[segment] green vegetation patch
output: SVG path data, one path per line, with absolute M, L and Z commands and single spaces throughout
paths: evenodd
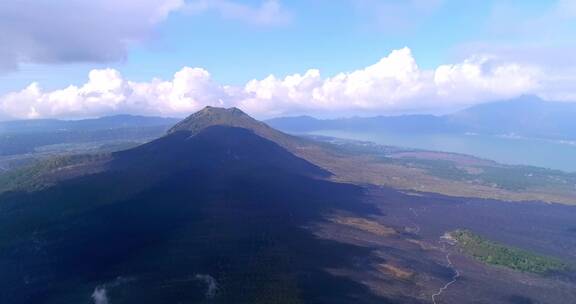
M 95 162 L 107 159 L 108 155 L 104 153 L 100 154 L 63 155 L 38 160 L 28 165 L 2 173 L 0 173 L 0 194 L 8 191 L 23 190 L 30 191 L 42 189 L 50 184 L 49 180 L 44 179 L 45 175 L 68 166 L 72 166 L 90 162 Z
M 566 270 L 568 266 L 560 260 L 554 258 L 538 255 L 521 249 L 505 246 L 489 240 L 475 234 L 468 230 L 456 230 L 450 234 L 457 242 L 460 248 L 466 253 L 487 264 L 502 266 L 520 271 L 541 274 L 551 272 Z

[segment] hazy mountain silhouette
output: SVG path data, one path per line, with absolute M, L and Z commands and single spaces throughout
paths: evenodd
M 12 121 L 0 122 L 0 155 L 13 155 L 29 153 L 34 153 L 43 146 L 62 144 L 73 144 L 92 143 L 102 141 L 147 141 L 160 136 L 178 120 L 173 118 L 151 117 L 127 115 L 117 115 L 93 119 L 75 120 L 65 120 L 45 119 Z
M 478 105 L 455 113 L 441 116 L 429 115 L 411 115 L 344 118 L 322 120 L 307 116 L 275 118 L 267 121 L 271 126 L 287 132 L 307 132 L 317 130 L 334 130 L 367 131 L 374 132 L 380 130 L 391 132 L 424 133 L 461 133 L 470 132 L 491 135 L 508 135 L 512 134 L 521 136 L 554 139 L 576 139 L 576 104 L 572 103 L 544 101 L 534 96 L 523 96 L 512 100 L 496 102 Z
M 179 121 L 174 118 L 154 117 L 130 115 L 115 115 L 92 119 L 70 120 L 46 119 L 25 120 L 5 121 L 0 122 L 0 133 L 21 133 L 44 132 L 50 132 L 70 130 L 71 131 L 93 131 L 107 129 L 115 129 L 131 127 L 143 127 L 172 125 Z
M 534 96 L 524 96 L 512 100 L 493 103 L 481 104 L 445 117 L 451 125 L 458 125 L 474 132 L 485 134 L 513 134 L 531 137 L 558 139 L 576 139 L 576 104 L 565 102 L 552 102 L 544 101 Z

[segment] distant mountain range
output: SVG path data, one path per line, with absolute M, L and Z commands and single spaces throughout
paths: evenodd
M 266 120 L 267 124 L 277 129 L 291 133 L 302 133 L 323 130 L 385 132 L 408 133 L 448 133 L 516 136 L 560 140 L 576 140 L 576 103 L 547 102 L 531 96 L 525 96 L 517 99 L 479 105 L 451 114 L 441 116 L 429 115 L 416 115 L 359 117 L 332 119 L 317 119 L 309 116 L 283 117 Z M 119 115 L 93 119 L 75 120 L 63 120 L 49 119 L 10 121 L 0 122 L 0 156 L 33 153 L 42 147 L 61 144 L 79 144 L 91 142 L 145 142 L 160 136 L 180 120 L 176 118 L 150 117 L 127 115 Z
M 402 133 L 473 133 L 489 135 L 504 135 L 563 140 L 576 140 L 576 103 L 548 102 L 532 96 L 524 96 L 516 99 L 478 105 L 455 113 L 441 116 L 429 115 L 414 115 L 362 117 L 331 119 L 317 119 L 309 116 L 289 117 L 271 119 L 266 122 L 274 127 L 287 132 L 308 132 L 322 130 L 368 131 L 373 132 L 380 130 Z
M 116 115 L 92 119 L 70 120 L 46 119 L 22 120 L 8 121 L 0 122 L 0 134 L 4 134 L 8 133 L 13 134 L 22 133 L 45 132 L 83 131 L 92 131 L 110 129 L 135 128 L 172 125 L 180 120 L 175 118 L 154 117 L 130 115 Z
M 127 115 L 119 115 L 93 119 L 75 120 L 63 120 L 49 119 L 10 121 L 0 122 L 0 156 L 36 153 L 44 147 L 55 145 L 75 145 L 100 142 L 105 144 L 128 142 L 145 142 L 160 136 L 179 120 L 174 118 L 150 117 Z

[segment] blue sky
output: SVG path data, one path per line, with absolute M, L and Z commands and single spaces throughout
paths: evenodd
M 539 70 L 533 74 L 552 73 L 564 82 L 572 70 L 559 57 L 573 57 L 576 13 L 576 4 L 571 0 L 506 1 L 402 0 L 255 0 L 249 1 L 215 0 L 186 1 L 180 0 L 155 0 L 127 1 L 120 6 L 109 0 L 87 7 L 81 1 L 45 0 L 45 7 L 39 7 L 31 0 L 6 2 L 5 14 L 24 15 L 20 20 L 36 23 L 30 30 L 17 29 L 8 21 L 0 22 L 0 33 L 8 34 L 1 43 L 12 60 L 0 64 L 0 96 L 20 92 L 35 81 L 42 92 L 39 96 L 74 85 L 81 87 L 86 84 L 89 72 L 93 70 L 114 69 L 124 81 L 149 82 L 154 78 L 169 80 L 184 67 L 199 67 L 209 72 L 210 81 L 222 86 L 245 87 L 250 80 L 262 80 L 272 73 L 280 79 L 288 75 L 305 73 L 310 69 L 318 69 L 324 80 L 340 73 L 358 71 L 375 64 L 395 51 L 407 47 L 422 73 L 433 73 L 441 65 L 453 65 L 454 71 L 469 59 L 482 69 L 504 66 L 509 70 L 518 65 L 525 69 Z M 486 92 L 471 92 L 478 97 L 460 102 L 458 106 L 529 93 L 540 94 L 543 98 L 570 99 L 573 92 L 566 92 L 564 83 L 547 84 L 544 89 L 539 78 L 521 88 L 494 90 L 488 79 L 481 85 Z M 392 100 L 376 105 L 377 101 L 349 100 L 350 107 L 340 105 L 334 108 L 339 112 L 374 111 L 430 110 L 433 106 L 404 100 L 429 98 L 426 94 L 402 99 L 404 106 L 386 107 Z M 307 105 L 301 100 L 295 100 L 294 112 L 285 105 L 275 112 L 272 105 L 267 105 L 267 113 L 274 114 L 321 111 L 326 109 Z M 249 97 L 220 92 L 220 103 L 234 104 Z M 56 18 L 62 13 L 62 25 L 44 24 L 42 12 L 47 10 Z M 30 108 L 10 115 L 4 96 L 4 116 L 35 116 Z M 437 102 L 438 109 L 449 108 L 447 100 L 462 98 L 452 95 Z M 93 114 L 128 110 L 117 105 Z M 187 111 L 209 101 L 192 100 L 193 106 L 182 109 Z M 460 94 L 471 86 L 477 89 L 478 85 L 466 83 L 458 90 Z M 435 90 L 434 99 L 441 99 L 441 95 Z M 23 36 L 30 35 L 29 40 L 14 38 Z M 47 103 L 36 96 L 36 103 Z M 78 19 L 66 17 L 78 13 Z M 155 21 L 145 23 L 151 15 Z M 566 58 L 571 65 L 576 59 Z M 157 15 L 166 6 L 170 9 Z M 47 32 L 63 34 L 51 36 Z
M 454 56 L 454 47 L 478 37 L 486 30 L 485 23 L 490 14 L 492 5 L 489 1 L 455 1 L 446 3 L 420 20 L 406 20 L 411 26 L 390 24 L 379 24 L 378 17 L 352 1 L 297 0 L 281 3 L 291 16 L 291 22 L 281 25 L 259 25 L 221 17 L 214 13 L 190 16 L 184 13 L 175 13 L 156 28 L 155 37 L 131 46 L 126 59 L 119 62 L 52 65 L 24 65 L 18 73 L 2 74 L 3 90 L 14 90 L 40 78 L 48 86 L 83 82 L 89 70 L 94 68 L 113 67 L 119 69 L 129 78 L 144 80 L 157 76 L 168 77 L 183 66 L 198 66 L 210 70 L 216 79 L 228 83 L 242 83 L 250 79 L 264 77 L 271 74 L 285 75 L 304 71 L 310 68 L 318 68 L 328 74 L 360 68 L 373 63 L 393 50 L 407 46 L 411 48 L 420 65 L 429 68 L 448 61 Z M 259 1 L 245 1 L 245 3 L 257 6 Z

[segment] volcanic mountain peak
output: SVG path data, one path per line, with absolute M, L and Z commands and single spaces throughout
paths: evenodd
M 295 138 L 270 127 L 264 123 L 257 120 L 248 115 L 241 110 L 235 107 L 229 108 L 223 108 L 207 106 L 203 109 L 191 115 L 177 124 L 168 131 L 168 134 L 184 131 L 192 133 L 192 135 L 196 135 L 206 128 L 214 126 L 223 126 L 247 129 L 262 137 L 277 143 L 282 146 L 287 147 L 294 146 L 299 141 Z
M 268 127 L 267 126 L 251 117 L 239 109 L 234 107 L 230 108 L 221 108 L 208 106 L 203 109 L 191 115 L 177 124 L 169 130 L 168 134 L 180 131 L 188 131 L 196 134 L 207 127 L 219 125 L 223 126 L 238 127 L 248 129 L 255 131 L 256 129 Z

